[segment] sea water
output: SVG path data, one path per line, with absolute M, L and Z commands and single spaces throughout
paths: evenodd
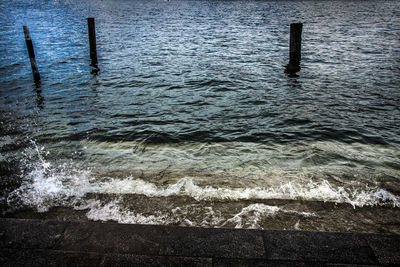
M 1 204 L 2 216 L 10 217 L 113 221 L 124 223 L 170 224 L 189 226 L 379 232 L 400 233 L 400 60 L 400 5 L 398 1 L 88 1 L 1 1 L 0 6 L 0 120 Z M 283 71 L 288 59 L 289 23 L 304 22 L 301 70 L 296 77 L 288 77 Z M 95 17 L 100 73 L 91 74 L 86 17 Z M 40 84 L 34 84 L 21 25 L 29 26 L 42 79 Z

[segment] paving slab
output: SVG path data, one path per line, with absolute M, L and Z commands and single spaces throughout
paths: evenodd
M 277 230 L 272 231 L 233 229 L 218 229 L 149 225 L 132 225 L 112 223 L 88 222 L 73 222 L 15 219 L 0 218 L 0 266 L 193 266 L 334 266 L 338 267 L 357 266 L 400 266 L 400 235 L 345 233 L 337 233 Z
M 378 259 L 380 264 L 393 264 L 400 263 L 400 236 L 396 235 L 376 235 L 372 234 L 367 236 L 366 237 L 368 243 L 374 252 Z
M 265 258 L 265 253 L 262 235 L 262 231 L 231 229 L 190 228 L 180 227 L 165 227 L 164 245 L 160 254 L 167 255 L 192 256 L 211 257 L 234 258 L 250 258 L 254 259 L 261 258 Z
M 158 266 L 173 267 L 175 266 L 212 267 L 212 258 L 179 257 L 156 256 L 136 255 L 125 255 L 117 254 L 115 255 L 105 255 L 105 256 L 100 266 L 104 267 L 109 266 L 117 266 L 122 267 L 126 266 L 133 267 L 154 267 Z
M 324 266 L 329 267 L 378 267 L 383 265 L 373 265 L 367 264 L 369 265 L 361 264 L 351 264 L 335 263 L 328 263 Z
M 240 267 L 301 267 L 305 266 L 310 267 L 323 267 L 327 266 L 323 263 L 311 262 L 288 261 L 275 261 L 263 259 L 214 259 L 213 264 L 214 267 L 233 267 L 231 266 Z
M 147 225 L 128 225 L 108 223 L 70 223 L 65 231 L 63 237 L 58 243 L 56 248 L 62 250 L 71 250 L 88 251 L 104 253 L 126 253 L 146 255 L 192 256 L 197 257 L 210 257 L 214 256 L 248 258 L 265 258 L 265 251 L 262 236 L 262 232 L 256 231 L 237 230 L 229 229 L 213 229 Z
M 14 267 L 25 266 L 34 267 L 57 266 L 64 267 L 77 266 L 99 266 L 102 260 L 102 255 L 95 253 L 65 252 L 67 251 L 42 250 L 32 249 L 9 249 L 0 249 L 0 266 L 9 267 Z
M 53 248 L 57 242 L 61 237 L 66 228 L 68 223 L 64 222 L 50 221 L 17 219 L 0 219 L 0 247 L 19 248 Z
M 55 248 L 59 250 L 92 252 L 105 253 L 114 253 L 123 254 L 125 253 L 143 255 L 159 255 L 162 247 L 164 232 L 163 228 L 158 226 L 142 225 L 132 225 L 112 223 L 107 223 L 91 222 L 89 223 L 84 222 L 80 223 L 70 223 L 66 229 L 62 237 L 57 244 Z
M 378 264 L 378 261 L 367 241 L 360 235 L 349 233 L 308 232 L 304 231 L 264 231 L 264 238 L 267 256 L 267 259 L 276 260 L 311 261 L 331 263 L 371 264 Z

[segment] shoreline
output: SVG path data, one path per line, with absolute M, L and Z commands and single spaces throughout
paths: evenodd
M 367 206 L 354 208 L 350 204 L 314 201 L 282 200 L 255 201 L 251 200 L 241 201 L 204 201 L 198 202 L 190 198 L 160 197 L 148 197 L 141 195 L 95 195 L 81 200 L 86 202 L 85 206 L 60 206 L 52 207 L 43 212 L 39 212 L 35 209 L 27 207 L 3 213 L 1 218 L 65 221 L 93 222 L 156 225 L 165 225 L 189 227 L 271 230 L 298 230 L 302 231 L 343 232 L 399 234 L 400 208 L 388 206 Z M 114 206 L 109 206 L 108 203 L 114 203 Z
M 383 266 L 400 264 L 400 252 L 398 248 L 400 241 L 400 235 L 390 234 L 377 234 L 280 230 L 257 230 L 214 228 L 204 228 L 171 226 L 86 222 L 0 218 L 0 263 L 4 266 L 43 266 L 50 265 L 109 266 L 115 265 L 144 266 L 189 266 L 263 266 L 267 265 L 292 266 L 332 266 L 338 264 L 342 266 L 354 264 Z

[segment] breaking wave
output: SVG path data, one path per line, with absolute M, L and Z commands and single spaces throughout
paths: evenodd
M 383 189 L 375 187 L 366 186 L 362 189 L 339 187 L 332 186 L 328 181 L 316 182 L 310 181 L 306 184 L 298 184 L 294 182 L 283 184 L 278 187 L 264 188 L 257 187 L 253 188 L 227 188 L 221 187 L 217 188 L 210 186 L 200 187 L 193 182 L 193 178 L 189 177 L 182 178 L 175 183 L 167 186 L 157 186 L 153 183 L 130 177 L 123 179 L 113 179 L 109 181 L 92 185 L 88 192 L 97 193 L 130 194 L 142 194 L 151 197 L 189 196 L 197 200 L 222 200 L 277 199 L 297 199 L 319 201 L 325 201 L 350 204 L 355 207 L 356 206 L 361 207 L 365 205 L 373 205 L 389 203 L 396 207 L 400 207 L 400 198 Z
M 109 172 L 99 171 L 95 168 L 80 167 L 73 161 L 47 160 L 47 152 L 33 143 L 33 149 L 27 152 L 21 164 L 25 168 L 21 175 L 22 181 L 20 187 L 14 190 L 2 201 L 7 203 L 7 213 L 29 207 L 39 212 L 46 212 L 55 207 L 67 207 L 84 213 L 89 220 L 112 221 L 123 223 L 156 224 L 168 224 L 188 226 L 215 227 L 262 228 L 269 224 L 271 220 L 283 220 L 291 218 L 286 224 L 290 223 L 294 229 L 299 229 L 299 222 L 311 217 L 316 218 L 320 215 L 313 210 L 292 205 L 276 205 L 277 201 L 272 201 L 274 205 L 264 203 L 270 200 L 297 200 L 349 204 L 354 208 L 368 206 L 400 207 L 400 196 L 376 185 L 372 186 L 359 180 L 346 179 L 329 181 L 323 177 L 300 178 L 301 170 L 295 173 L 285 172 L 290 176 L 281 178 L 281 184 L 261 186 L 252 185 L 233 177 L 228 183 L 214 182 L 213 174 L 206 176 L 207 180 L 195 176 L 171 176 L 160 180 L 158 176 L 148 178 L 123 172 L 116 175 L 112 170 Z M 151 206 L 165 200 L 169 203 L 161 206 Z M 136 203 L 137 199 L 146 201 Z
M 72 206 L 86 195 L 90 193 L 101 194 L 135 194 L 153 197 L 188 196 L 198 201 L 205 200 L 254 200 L 277 199 L 293 199 L 342 203 L 347 203 L 355 207 L 361 207 L 367 205 L 391 205 L 395 207 L 400 207 L 400 197 L 378 187 L 362 186 L 335 186 L 325 180 L 319 181 L 309 181 L 305 183 L 288 182 L 276 187 L 231 188 L 227 187 L 200 186 L 196 184 L 193 177 L 183 177 L 175 183 L 164 185 L 158 185 L 154 183 L 133 177 L 97 179 L 90 170 L 84 170 L 70 169 L 68 163 L 57 167 L 41 158 L 30 172 L 25 174 L 25 179 L 21 186 L 8 196 L 7 201 L 10 206 L 21 205 L 35 208 L 40 212 L 46 212 L 50 207 L 59 206 Z
M 129 210 L 122 205 L 119 200 L 112 201 L 104 205 L 99 200 L 91 200 L 75 209 L 89 210 L 85 215 L 90 219 L 96 221 L 115 221 L 119 223 L 138 224 L 178 224 L 182 226 L 213 227 L 222 227 L 231 226 L 238 228 L 258 229 L 262 228 L 261 223 L 262 221 L 279 213 L 296 215 L 302 217 L 306 217 L 315 216 L 315 214 L 307 212 L 299 212 L 294 210 L 286 209 L 277 206 L 273 206 L 260 203 L 251 204 L 245 207 L 238 213 L 226 218 L 222 215 L 220 211 L 216 211 L 211 207 L 201 207 L 193 205 L 188 205 L 172 209 L 170 213 L 164 214 L 157 212 L 153 215 L 146 215 Z M 201 218 L 194 218 L 198 221 L 190 220 L 195 212 L 201 214 Z

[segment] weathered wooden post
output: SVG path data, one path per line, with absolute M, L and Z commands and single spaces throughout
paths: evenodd
M 98 64 L 97 55 L 96 44 L 95 27 L 95 23 L 94 18 L 90 18 L 92 17 L 88 18 L 87 17 L 88 25 L 89 40 L 90 50 L 91 66 L 95 67 L 93 71 L 95 72 L 99 71 L 99 69 L 97 65 Z
M 301 23 L 294 23 L 290 24 L 290 46 L 289 59 L 289 63 L 286 67 L 286 72 L 289 73 L 293 74 L 299 71 L 300 71 L 301 51 L 301 44 L 302 32 L 303 24 Z
M 23 26 L 24 34 L 30 60 L 33 76 L 35 83 L 38 83 L 40 80 L 40 76 L 35 58 L 35 55 L 32 41 L 31 39 L 29 30 L 27 26 Z

